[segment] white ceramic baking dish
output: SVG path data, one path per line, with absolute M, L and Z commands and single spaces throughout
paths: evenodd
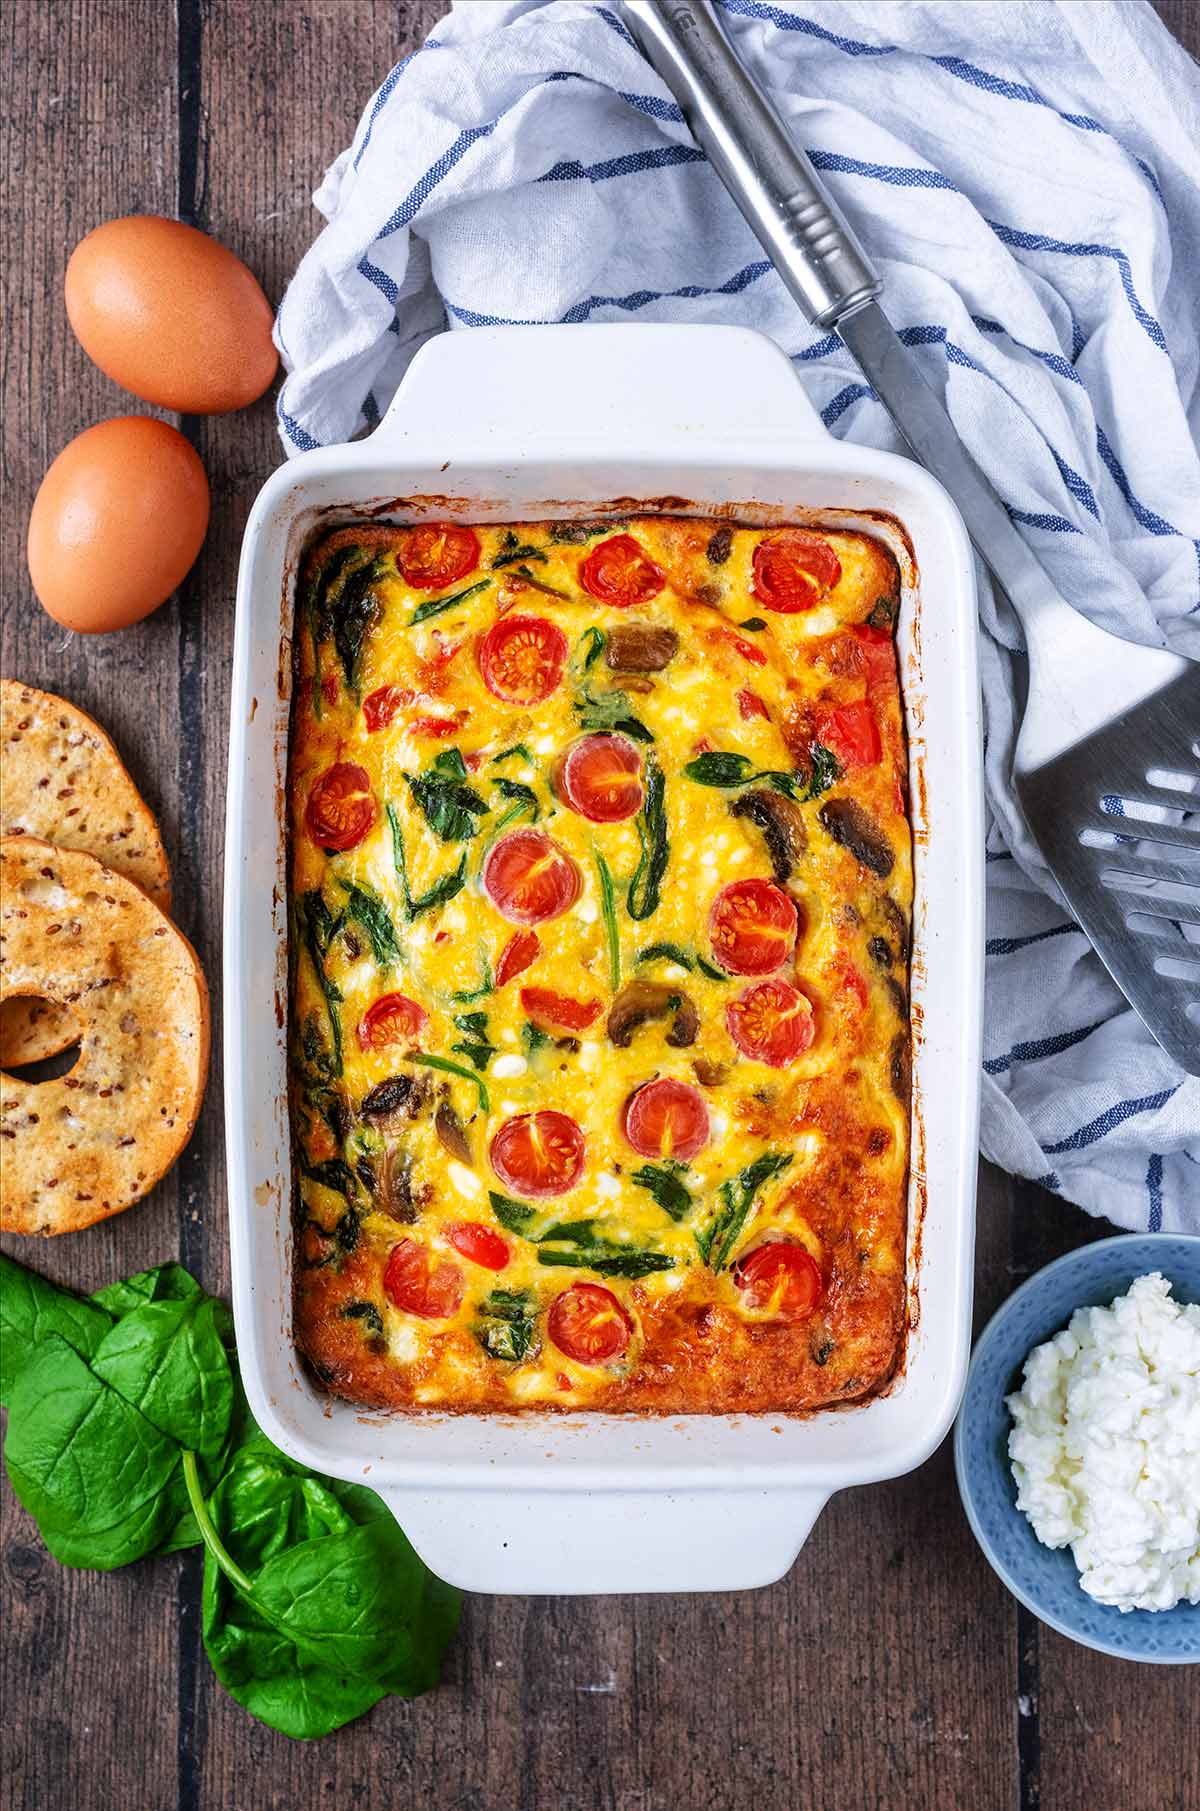
M 831 1492 L 903 1473 L 924 1461 L 950 1427 L 964 1379 L 970 1335 L 982 967 L 982 828 L 973 559 L 958 514 L 936 481 L 906 459 L 835 442 L 822 427 L 785 356 L 766 338 L 734 327 L 610 325 L 475 330 L 436 337 L 418 355 L 385 419 L 367 441 L 308 453 L 273 474 L 247 522 L 238 589 L 228 789 L 224 935 L 225 1084 L 234 1308 L 243 1375 L 254 1414 L 280 1448 L 326 1473 L 367 1482 L 385 1498 L 427 1563 L 444 1578 L 473 1590 L 509 1593 L 716 1590 L 766 1585 L 788 1569 Z M 903 1367 L 889 1390 L 861 1406 L 813 1415 L 643 1418 L 604 1415 L 376 1416 L 321 1394 L 297 1360 L 291 1336 L 291 1174 L 285 1092 L 286 946 L 284 787 L 288 730 L 294 571 L 313 529 L 356 515 L 480 521 L 629 512 L 634 508 L 728 513 L 743 521 L 806 520 L 870 528 L 891 542 L 904 571 L 900 643 L 916 841 L 916 893 L 912 969 L 914 1148 L 909 1201 L 909 1330 Z

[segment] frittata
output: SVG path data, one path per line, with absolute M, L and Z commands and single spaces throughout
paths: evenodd
M 891 1376 L 901 1348 L 905 1315 L 905 1211 L 909 1142 L 907 965 L 912 883 L 905 747 L 893 636 L 900 587 L 892 554 L 873 536 L 649 514 L 624 521 L 343 526 L 309 548 L 299 579 L 290 765 L 291 1114 L 296 1158 L 296 1339 L 325 1387 L 359 1403 L 410 1410 L 803 1411 L 869 1394 Z

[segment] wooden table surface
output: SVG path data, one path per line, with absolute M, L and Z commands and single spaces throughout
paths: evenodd
M 948 1442 L 916 1475 L 834 1498 L 787 1579 L 757 1594 L 469 1601 L 439 1689 L 410 1705 L 394 1699 L 321 1744 L 294 1743 L 251 1720 L 215 1684 L 200 1642 L 198 1553 L 102 1575 L 59 1569 L 5 1485 L 0 1546 L 4 1589 L 0 1804 L 15 1811 L 169 1810 L 418 1804 L 426 1811 L 809 1811 L 816 1807 L 872 1808 L 897 1799 L 920 1810 L 1196 1811 L 1195 1674 L 1113 1661 L 1067 1643 L 1016 1606 L 979 1555 L 960 1510 Z M 6 101 L 2 123 L 10 297 L 5 352 L 2 671 L 73 698 L 110 729 L 160 818 L 173 866 L 178 914 L 218 994 L 226 732 L 235 575 L 243 523 L 258 487 L 281 458 L 270 400 L 236 416 L 183 422 L 210 475 L 214 509 L 207 543 L 181 594 L 141 626 L 105 639 L 58 630 L 34 603 L 24 571 L 24 517 L 42 471 L 68 439 L 96 420 L 143 409 L 94 369 L 66 327 L 61 282 L 68 251 L 99 220 L 136 211 L 175 215 L 209 230 L 245 258 L 275 300 L 319 224 L 309 194 L 384 72 L 433 25 L 437 0 L 10 0 L 0 23 Z M 54 1242 L 6 1241 L 13 1255 L 85 1290 L 165 1257 L 178 1257 L 218 1293 L 228 1289 L 219 1027 L 215 1022 L 213 1070 L 199 1130 L 178 1166 L 139 1208 L 87 1234 Z M 1020 1279 L 1063 1249 L 1111 1229 L 983 1166 L 976 1309 L 984 1318 Z M 1165 0 L 1160 9 L 1178 34 L 1200 46 L 1200 10 L 1189 0 Z

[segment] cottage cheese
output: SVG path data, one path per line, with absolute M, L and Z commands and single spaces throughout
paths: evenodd
M 1083 1588 L 1099 1601 L 1122 1609 L 1166 1610 L 1183 1600 L 1200 1605 L 1200 1308 L 1171 1301 L 1169 1283 L 1156 1272 L 1141 1277 L 1107 1308 L 1078 1309 L 1067 1328 L 1031 1352 L 1025 1364 L 1023 1388 L 1007 1399 L 1014 1424 L 1007 1444 L 1021 1510 L 1028 1516 L 1039 1540 L 1053 1549 L 1071 1545 Z

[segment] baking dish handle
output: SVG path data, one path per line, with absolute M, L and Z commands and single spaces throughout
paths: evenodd
M 522 461 L 586 445 L 590 451 L 636 459 L 691 449 L 694 436 L 742 445 L 825 440 L 828 433 L 804 392 L 790 360 L 773 341 L 755 330 L 723 325 L 610 324 L 566 325 L 466 329 L 435 335 L 417 352 L 384 418 L 368 443 L 375 450 L 417 442 L 423 452 L 436 445 L 448 463 L 468 455 Z
M 439 1577 L 472 1592 L 518 1595 L 722 1591 L 763 1587 L 782 1577 L 792 1565 L 830 1493 L 816 1490 L 575 1491 L 453 1491 L 432 1493 L 376 1486 L 422 1558 Z

